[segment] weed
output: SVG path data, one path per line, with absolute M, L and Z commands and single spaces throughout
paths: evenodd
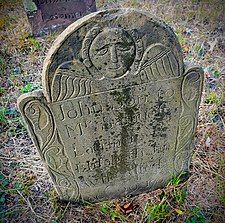
M 185 201 L 187 197 L 187 192 L 183 189 L 178 189 L 174 190 L 174 196 L 175 200 L 178 205 L 182 205 Z
M 20 92 L 22 93 L 26 93 L 31 92 L 34 88 L 33 84 L 31 83 L 29 83 L 24 86 L 20 88 Z
M 213 73 L 213 75 L 215 78 L 219 78 L 221 76 L 221 72 L 217 70 L 216 69 Z
M 203 45 L 196 45 L 194 48 L 194 52 L 198 55 L 200 59 L 203 59 L 204 57 L 205 52 L 204 51 Z
M 8 135 L 9 137 L 13 137 L 17 135 L 25 132 L 26 130 L 24 126 L 12 126 L 8 129 L 7 133 L 8 131 Z
M 3 53 L 0 52 L 0 73 L 2 73 L 6 70 L 7 66 L 7 63 L 4 57 L 1 55 Z
M 173 198 L 175 202 L 178 206 L 182 205 L 185 201 L 187 197 L 187 193 L 184 189 L 179 187 L 180 183 L 182 182 L 182 178 L 186 178 L 186 176 L 187 174 L 182 172 L 178 175 L 173 175 L 169 183 L 168 182 L 168 186 L 173 186 Z
M 106 201 L 104 202 L 99 203 L 100 207 L 100 210 L 103 215 L 107 216 L 113 221 L 119 220 L 123 222 L 127 220 L 126 216 L 121 213 L 115 209 L 115 207 L 113 203 L 111 202 Z
M 0 29 L 3 29 L 7 24 L 7 17 L 1 17 L 0 20 Z
M 138 2 L 140 1 L 136 0 L 131 0 L 131 4 L 130 2 L 132 8 L 133 7 L 137 7 L 138 6 Z
M 178 175 L 173 175 L 171 179 L 168 184 L 168 187 L 170 185 L 174 186 L 178 186 L 179 185 L 181 181 L 180 176 L 181 178 L 181 173 L 180 175 L 176 176 Z
M 31 36 L 30 35 L 27 31 L 23 31 L 22 33 L 21 31 L 21 34 L 19 38 L 18 47 L 19 48 L 22 50 L 26 51 L 30 51 L 30 49 L 32 53 L 33 52 L 39 50 L 41 48 L 41 44 L 40 43 L 35 37 Z
M 220 96 L 218 96 L 216 92 L 210 92 L 206 98 L 205 101 L 205 103 L 210 104 L 214 104 L 218 106 L 219 106 L 221 105 L 224 98 L 224 95 Z
M 186 177 L 186 173 L 182 173 L 178 175 L 173 175 L 167 186 L 167 188 L 163 189 L 160 195 L 159 196 L 160 201 L 157 203 L 147 203 L 146 207 L 145 208 L 145 216 L 147 213 L 147 222 L 159 222 L 164 221 L 173 215 L 183 215 L 186 213 L 185 210 L 186 209 L 184 204 L 186 200 L 187 196 L 186 192 L 182 187 L 181 183 L 183 179 L 182 178 Z
M 221 17 L 223 14 L 225 8 L 224 5 L 224 0 L 206 0 L 202 1 L 196 0 L 192 0 L 192 2 L 197 5 L 198 5 L 198 9 L 195 13 L 195 19 L 196 19 L 205 23 L 207 23 L 213 25 L 211 29 L 215 28 L 218 18 L 222 18 Z
M 34 51 L 39 50 L 41 46 L 39 41 L 33 37 L 28 37 L 28 41 Z
M 147 221 L 148 223 L 153 222 L 158 222 L 167 218 L 171 215 L 171 209 L 168 202 L 166 197 L 163 197 L 163 198 L 159 204 L 151 204 L 147 203 L 145 210 L 145 211 L 148 215 Z
M 196 14 L 196 12 L 191 10 L 186 12 L 186 16 L 189 21 L 194 19 Z
M 220 202 L 225 205 L 225 181 L 223 176 L 225 176 L 225 155 L 224 153 L 219 155 L 219 168 L 218 173 L 220 173 L 216 176 L 217 190 L 217 191 L 219 195 Z
M 46 194 L 44 194 L 50 202 L 51 206 L 55 213 L 55 215 L 54 219 L 51 220 L 51 223 L 57 223 L 61 222 L 64 217 L 65 213 L 67 208 L 70 203 L 69 202 L 65 209 L 60 203 L 59 200 L 58 195 L 55 189 L 51 189 L 50 191 L 44 193 Z
M 44 193 L 44 194 L 51 203 L 52 208 L 55 210 L 59 208 L 58 203 L 58 196 L 55 190 L 56 189 L 51 189 L 53 190 L 50 190 Z
M 22 211 L 23 210 L 9 211 L 7 210 L 12 209 L 9 206 L 16 202 L 19 193 L 26 191 L 28 191 L 27 187 L 23 184 L 21 182 L 17 181 L 14 182 L 7 177 L 0 173 L 0 208 L 1 206 L 0 213 L 0 219 L 3 219 L 7 216 L 14 214 L 14 212 Z
M 6 92 L 5 88 L 1 87 L 0 88 L 0 96 L 1 96 Z
M 0 107 L 0 123 L 2 126 L 7 125 L 8 125 L 7 131 L 9 136 L 14 136 L 25 131 L 24 122 L 23 124 L 22 118 L 19 114 L 19 113 L 15 107 L 10 108 L 6 108 L 2 107 L 1 109 Z
M 183 30 L 182 30 L 178 28 L 176 31 L 176 35 L 180 44 L 183 46 L 187 44 L 187 40 L 182 33 L 183 33 Z
M 7 124 L 6 111 L 6 109 L 2 107 L 1 109 L 0 107 L 0 123 L 3 124 Z
M 187 223 L 204 223 L 206 222 L 206 218 L 204 214 L 201 210 L 200 208 L 196 207 L 192 209 L 190 213 L 190 217 L 184 222 Z
M 172 186 L 176 187 L 177 186 L 181 183 L 183 179 L 187 177 L 187 173 L 186 172 L 182 172 L 178 175 L 174 174 L 174 176 L 173 174 L 168 184 L 168 186 Z

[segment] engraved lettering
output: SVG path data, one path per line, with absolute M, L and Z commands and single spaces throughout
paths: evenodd
M 71 138 L 71 137 L 75 137 L 75 128 L 74 130 L 71 126 L 67 125 L 65 126 L 66 128 L 68 137 Z
M 70 110 L 67 112 L 67 117 L 71 119 L 73 119 L 77 117 L 78 115 L 77 111 L 74 109 Z

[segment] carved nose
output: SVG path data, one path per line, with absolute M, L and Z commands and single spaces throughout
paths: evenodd
M 111 48 L 111 61 L 114 63 L 118 62 L 117 53 L 116 47 L 114 44 Z

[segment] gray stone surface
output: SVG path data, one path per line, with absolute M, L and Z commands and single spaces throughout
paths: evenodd
M 91 13 L 96 11 L 96 5 L 95 0 L 23 0 L 24 7 L 31 25 L 33 34 L 37 36 L 45 34 L 51 31 L 59 30 L 65 28 L 73 22 L 87 14 Z
M 193 148 L 193 143 L 202 88 L 203 78 L 202 68 L 194 67 L 184 69 L 182 54 L 181 48 L 173 31 L 164 23 L 152 17 L 148 13 L 129 9 L 115 9 L 90 14 L 74 23 L 70 26 L 59 36 L 50 50 L 44 64 L 43 75 L 43 91 L 22 95 L 18 101 L 19 107 L 34 142 L 62 199 L 76 201 L 82 199 L 94 201 L 118 197 L 130 194 L 134 195 L 146 191 L 165 186 L 172 175 L 188 171 Z

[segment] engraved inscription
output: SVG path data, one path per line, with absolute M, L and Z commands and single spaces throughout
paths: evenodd
M 111 183 L 125 173 L 125 179 L 130 179 L 137 174 L 139 178 L 149 170 L 155 169 L 156 170 L 166 166 L 169 161 L 167 157 L 171 153 L 175 151 L 175 137 L 170 132 L 178 128 L 178 119 L 181 112 L 180 105 L 180 94 L 178 89 L 181 88 L 179 78 L 171 82 L 178 88 L 171 89 L 163 83 L 153 84 L 146 84 L 89 96 L 75 99 L 60 103 L 59 102 L 52 104 L 52 110 L 58 110 L 59 118 L 57 119 L 61 126 L 59 130 L 60 134 L 64 135 L 64 144 L 68 149 L 73 157 L 71 160 L 75 175 L 81 176 L 87 188 L 91 185 L 101 186 L 102 183 Z M 150 94 L 150 89 L 154 92 L 154 96 Z M 95 135 L 91 134 L 95 131 Z M 111 102 L 110 106 L 108 102 Z
M 32 2 L 36 7 L 36 11 L 31 13 L 28 11 L 27 13 L 29 21 L 32 27 L 33 34 L 38 35 L 42 35 L 49 32 L 51 30 L 61 29 L 65 28 L 73 22 L 82 17 L 92 12 L 96 11 L 96 5 L 95 0 L 33 0 Z
M 77 1 L 75 0 L 36 0 L 37 4 L 48 4 L 62 2 L 64 3 L 65 2 Z
M 86 14 L 90 9 L 90 8 L 94 6 L 94 1 L 90 1 L 93 4 L 88 4 L 89 1 L 86 0 L 77 1 L 77 0 L 50 0 L 40 1 L 40 0 L 35 4 L 40 7 L 42 15 L 42 18 L 44 21 L 61 19 L 70 20 L 75 20 L 80 18 Z

